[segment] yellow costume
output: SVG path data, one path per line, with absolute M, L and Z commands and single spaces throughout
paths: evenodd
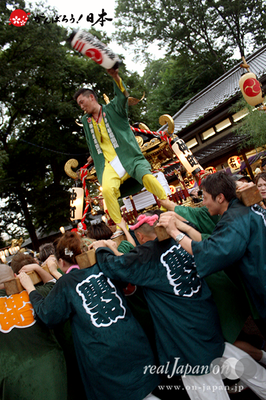
M 82 119 L 85 133 L 90 152 L 94 162 L 98 179 L 103 189 L 103 196 L 110 216 L 116 224 L 120 223 L 122 219 L 119 205 L 117 200 L 120 195 L 120 187 L 123 182 L 130 177 L 132 177 L 144 185 L 147 190 L 152 193 L 160 199 L 166 199 L 166 194 L 162 186 L 150 172 L 150 168 L 149 164 L 142 154 L 128 123 L 127 112 L 127 108 L 128 104 L 122 80 L 119 83 L 115 82 L 114 87 L 116 96 L 108 105 L 102 105 L 102 119 L 100 123 L 95 121 L 92 115 L 86 114 Z
M 111 142 L 105 126 L 104 119 L 98 124 L 92 119 L 95 134 L 103 153 L 105 160 L 105 165 L 102 180 L 102 191 L 106 206 L 110 216 L 116 224 L 121 222 L 121 214 L 119 205 L 117 200 L 120 196 L 120 185 L 124 182 L 131 176 L 126 172 L 121 179 L 110 163 L 117 155 Z M 151 174 L 147 174 L 143 176 L 143 184 L 147 190 L 156 196 L 161 199 L 166 199 L 166 194 L 164 189 L 155 177 Z

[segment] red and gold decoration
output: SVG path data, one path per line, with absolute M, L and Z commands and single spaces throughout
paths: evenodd
M 153 173 L 163 172 L 164 176 L 168 178 L 175 175 L 177 179 L 177 188 L 172 185 L 170 189 L 171 193 L 169 196 L 175 201 L 182 204 L 189 196 L 186 184 L 179 170 L 181 162 L 184 166 L 194 183 L 191 173 L 195 176 L 202 168 L 186 145 L 184 141 L 173 134 L 174 130 L 174 123 L 173 119 L 170 115 L 166 114 L 160 117 L 159 121 L 161 125 L 167 124 L 167 129 L 159 132 L 150 131 L 146 125 L 142 123 L 138 123 L 138 128 L 130 127 L 135 132 L 143 133 L 145 135 L 152 135 L 151 140 L 145 139 L 145 144 L 142 135 L 135 136 L 139 146 L 144 156 L 150 164 Z M 82 217 L 78 218 L 83 223 L 90 206 L 99 201 L 103 203 L 102 196 L 91 198 L 86 185 L 86 180 L 97 183 L 97 178 L 95 168 L 90 168 L 88 163 L 78 170 L 74 172 L 73 168 L 78 167 L 78 161 L 74 159 L 69 159 L 65 165 L 65 171 L 67 175 L 76 180 L 81 179 L 85 193 L 86 205 Z M 109 217 L 108 212 L 102 203 L 102 208 L 106 214 L 109 226 Z M 133 205 L 132 218 L 135 219 L 137 212 Z M 92 206 L 90 212 L 93 215 L 97 213 Z M 128 220 L 127 215 L 124 215 L 125 220 Z M 107 97 L 104 101 L 108 102 Z M 128 209 L 126 214 L 129 214 Z
M 172 185 L 169 185 L 170 190 L 172 194 L 176 193 L 176 187 Z
M 71 217 L 69 218 L 73 221 L 76 220 L 80 220 L 81 227 L 84 223 L 85 219 L 90 207 L 91 207 L 91 214 L 96 215 L 97 213 L 92 206 L 92 204 L 102 207 L 102 195 L 92 198 L 89 194 L 86 183 L 86 179 L 92 182 L 96 182 L 97 178 L 95 174 L 95 167 L 88 169 L 88 167 L 92 164 L 88 162 L 76 172 L 71 168 L 76 168 L 78 165 L 78 161 L 75 159 L 70 159 L 65 163 L 64 169 L 67 175 L 72 178 L 76 181 L 80 179 L 82 182 L 82 188 L 72 188 L 70 207 Z M 80 189 L 80 194 L 82 190 L 82 206 L 80 200 L 77 204 L 73 202 L 77 201 L 75 193 L 77 189 Z M 85 194 L 85 207 L 83 211 L 84 192 Z M 78 228 L 78 226 L 75 230 L 80 233 Z
M 217 169 L 216 171 L 215 167 L 210 166 L 204 169 L 206 170 L 206 171 L 211 173 L 212 174 L 217 172 Z
M 167 131 L 161 131 L 157 132 L 136 128 L 131 127 L 132 130 L 143 133 L 147 134 L 151 134 L 159 138 L 162 142 L 167 142 L 170 148 L 175 154 L 179 160 L 189 173 L 197 174 L 202 168 L 191 151 L 188 148 L 184 141 L 177 136 L 173 135 L 174 129 L 174 122 L 172 117 L 167 114 L 163 114 L 159 119 L 159 123 L 162 125 L 168 124 Z M 151 162 L 147 157 L 148 161 Z M 154 167 L 157 169 L 159 167 Z
M 198 181 L 198 185 L 199 187 L 201 183 L 209 174 L 210 176 L 211 172 L 206 170 L 201 169 L 203 170 L 199 171 L 196 176 Z
M 147 134 L 151 134 L 159 138 L 161 139 L 159 140 L 166 141 L 170 146 L 171 140 L 171 139 L 165 131 L 158 131 L 160 132 L 154 131 L 146 130 L 138 128 L 131 127 L 131 128 L 133 131 L 142 133 Z

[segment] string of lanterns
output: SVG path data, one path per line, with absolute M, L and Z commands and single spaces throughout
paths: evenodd
M 20 246 L 11 246 L 11 247 L 1 250 L 0 251 L 0 258 L 2 263 L 6 263 L 7 257 L 9 257 L 11 254 L 12 256 L 15 255 L 20 250 Z

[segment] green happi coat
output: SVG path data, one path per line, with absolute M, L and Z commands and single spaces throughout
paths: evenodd
M 230 343 L 234 343 L 241 331 L 248 316 L 250 311 L 246 296 L 241 289 L 234 284 L 224 271 L 220 271 L 206 277 L 206 281 L 211 291 L 218 310 L 222 330 L 225 340 Z M 193 224 L 196 229 L 202 234 L 202 240 L 207 239 L 213 231 L 220 219 L 219 215 L 210 216 L 207 207 L 192 207 L 176 206 L 174 211 Z
M 106 105 L 102 105 L 102 113 L 106 128 L 114 148 L 124 168 L 128 174 L 142 185 L 142 177 L 146 174 L 150 174 L 150 165 L 143 155 L 128 122 L 128 99 L 120 90 L 116 83 L 114 81 L 114 87 L 115 97 Z M 91 117 L 91 115 L 87 114 L 83 116 L 82 121 L 86 138 L 90 153 L 93 159 L 99 184 L 102 184 L 102 176 L 105 164 L 105 160 L 99 143 L 95 135 Z
M 0 341 L 1 345 L 0 358 L 0 399 L 15 400 L 67 400 L 67 383 L 65 359 L 61 349 L 51 333 L 44 325 L 35 321 L 33 315 L 33 309 L 29 302 L 29 297 L 25 291 L 15 295 L 7 296 L 4 290 L 0 290 Z M 42 295 L 46 295 L 51 289 L 54 284 L 47 283 L 36 288 Z M 3 323 L 7 318 L 10 322 L 7 324 Z M 10 318 L 7 314 L 12 314 Z M 9 323 L 14 320 L 12 325 Z
M 146 396 L 157 386 L 160 381 L 156 375 L 143 374 L 144 367 L 155 362 L 148 340 L 140 326 L 133 316 L 126 303 L 121 292 L 114 285 L 99 269 L 96 263 L 93 267 L 81 270 L 75 269 L 64 275 L 57 282 L 53 290 L 45 299 L 35 291 L 30 292 L 30 299 L 38 318 L 49 327 L 53 327 L 69 318 L 78 362 L 88 400 L 141 400 Z
M 135 291 L 129 295 L 126 296 L 127 303 L 132 313 L 144 330 L 150 343 L 155 354 L 156 352 L 155 337 L 153 322 L 149 310 L 147 303 L 143 294 L 143 291 L 141 287 L 135 285 L 134 288 Z M 135 248 L 131 243 L 124 239 L 118 246 L 118 251 L 124 254 L 127 253 Z M 126 283 L 122 283 L 121 287 L 127 287 Z
M 161 242 L 156 239 L 135 248 L 123 256 L 115 256 L 111 250 L 106 248 L 100 248 L 96 250 L 97 263 L 104 274 L 112 279 L 120 280 L 141 286 L 153 320 L 155 330 L 157 351 L 160 365 L 164 366 L 168 365 L 168 373 L 173 370 L 176 360 L 178 360 L 178 367 L 177 374 L 182 375 L 184 368 L 188 365 L 193 368 L 193 374 L 203 374 L 207 372 L 210 364 L 214 359 L 222 356 L 224 349 L 224 341 L 221 331 L 218 314 L 209 289 L 205 281 L 200 279 L 197 273 L 193 257 L 186 252 L 172 238 Z
M 223 214 L 220 220 L 209 239 L 199 242 L 192 241 L 192 250 L 194 255 L 198 273 L 202 277 L 207 276 L 217 271 L 230 267 L 238 270 L 259 313 L 262 318 L 266 319 L 266 211 L 257 205 L 250 207 L 246 207 L 237 199 L 233 199 L 229 204 L 227 211 Z
M 208 210 L 205 206 L 201 207 L 191 207 L 179 206 L 175 206 L 174 212 L 187 220 L 191 223 L 195 225 L 195 227 L 202 235 L 202 239 L 205 239 L 210 234 L 211 234 L 216 225 L 220 219 L 220 216 L 211 216 L 208 211 Z

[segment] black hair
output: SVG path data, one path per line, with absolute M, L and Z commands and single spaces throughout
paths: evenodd
M 163 212 L 163 211 L 159 209 L 154 209 L 156 210 L 152 210 L 146 211 L 144 215 L 150 216 L 157 215 L 158 215 L 159 218 L 160 216 Z
M 55 255 L 55 248 L 53 243 L 45 243 L 39 247 L 39 257 L 38 257 L 41 262 L 43 262 L 51 255 Z
M 204 190 L 211 195 L 213 200 L 215 200 L 217 196 L 221 193 L 223 194 L 226 200 L 226 201 L 230 202 L 233 198 L 236 198 L 236 186 L 235 182 L 232 177 L 223 172 L 216 172 L 218 173 L 211 174 L 206 177 L 201 183 L 200 188 Z
M 102 222 L 90 226 L 87 230 L 87 237 L 90 238 L 98 240 L 105 240 L 110 239 L 113 234 L 113 233 L 109 227 L 102 221 Z
M 95 98 L 95 99 L 98 103 L 98 97 L 96 93 L 95 94 L 94 90 L 86 88 L 81 88 L 74 94 L 73 99 L 76 101 L 79 96 L 82 95 L 88 97 L 92 94 Z

